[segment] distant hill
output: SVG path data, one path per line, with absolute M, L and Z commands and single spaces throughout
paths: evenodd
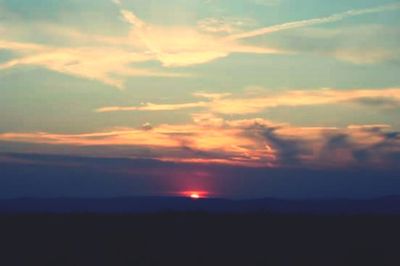
M 400 196 L 392 196 L 380 198 L 364 200 L 342 199 L 320 200 L 288 200 L 265 198 L 267 199 L 241 200 L 215 199 L 203 199 L 195 200 L 187 198 L 163 197 L 129 197 L 98 199 L 64 198 L 48 198 L 44 199 L 34 198 L 6 199 L 0 200 L 0 213 L 125 213 L 184 212 L 206 212 L 229 213 L 256 212 L 286 213 L 293 214 L 400 214 Z

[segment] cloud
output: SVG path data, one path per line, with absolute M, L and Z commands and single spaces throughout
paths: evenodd
M 307 149 L 306 145 L 304 145 L 303 141 L 296 140 L 295 138 L 285 138 L 281 136 L 277 132 L 279 128 L 264 128 L 262 134 L 268 143 L 278 151 L 280 161 L 284 162 L 287 164 L 295 164 L 301 161 L 301 156 L 307 154 Z
M 397 108 L 400 106 L 400 102 L 399 100 L 395 98 L 385 97 L 376 97 L 374 98 L 361 98 L 356 101 L 360 103 L 360 104 L 367 105 L 375 107 L 393 108 Z
M 209 17 L 201 20 L 197 22 L 197 26 L 200 31 L 213 34 L 231 34 L 235 32 L 241 31 L 244 29 L 254 25 L 256 22 L 251 19 L 239 18 L 226 17 L 220 18 L 213 18 Z
M 239 97 L 225 98 L 219 101 L 213 102 L 210 106 L 210 110 L 213 112 L 225 114 L 244 114 L 257 113 L 269 108 L 279 107 L 280 106 L 293 107 L 319 105 L 323 105 L 341 103 L 349 103 L 358 101 L 361 99 L 371 99 L 383 97 L 392 99 L 394 101 L 400 101 L 400 89 L 396 88 L 390 88 L 386 89 L 369 89 L 347 90 L 322 89 L 318 90 L 296 90 L 268 95 L 259 95 L 247 98 Z
M 281 31 L 306 27 L 322 24 L 336 22 L 350 17 L 396 10 L 400 9 L 400 4 L 395 3 L 388 5 L 365 9 L 351 10 L 326 17 L 286 23 L 282 24 L 220 37 L 209 35 L 201 34 L 197 31 L 193 31 L 186 28 L 166 28 L 148 24 L 141 20 L 132 11 L 122 10 L 125 20 L 134 25 L 131 34 L 142 41 L 145 47 L 157 56 L 159 61 L 165 66 L 169 67 L 184 66 L 206 63 L 222 57 L 225 57 L 232 53 L 281 53 L 284 51 L 279 49 L 264 48 L 253 46 L 245 46 L 237 42 L 240 40 Z M 229 33 L 233 31 L 232 24 L 216 19 L 209 19 L 204 21 L 200 22 L 200 29 L 204 32 L 225 32 Z M 350 58 L 350 55 L 343 53 L 339 56 Z M 374 57 L 380 57 L 377 53 Z
M 12 24 L 0 39 L 0 48 L 17 53 L 16 57 L 0 65 L 0 70 L 26 65 L 32 65 L 46 68 L 50 70 L 70 75 L 99 81 L 112 86 L 122 88 L 126 77 L 135 76 L 183 77 L 189 76 L 163 69 L 157 70 L 135 66 L 135 64 L 152 61 L 159 61 L 165 67 L 179 67 L 206 63 L 219 58 L 228 56 L 231 52 L 256 53 L 278 53 L 277 49 L 254 47 L 224 40 L 220 37 L 205 33 L 196 27 L 160 26 L 147 23 L 136 16 L 133 12 L 121 9 L 121 14 L 125 21 L 132 25 L 128 36 L 106 36 L 82 33 L 77 30 L 54 25 L 50 25 L 41 23 L 29 25 L 30 30 L 39 32 L 50 40 L 60 40 L 53 44 L 38 44 L 33 42 L 8 40 L 6 37 L 10 38 L 17 37 L 14 31 L 23 31 L 25 27 L 15 28 Z M 24 37 L 31 38 L 30 34 Z
M 325 141 L 325 143 L 321 153 L 321 158 L 325 158 L 331 160 L 332 163 L 349 163 L 349 159 L 361 165 L 394 165 L 398 163 L 399 157 L 398 157 L 400 146 L 400 134 L 396 131 L 392 131 L 385 125 L 371 125 L 369 126 L 350 126 L 346 131 L 330 135 Z M 359 139 L 365 139 L 362 141 Z
M 355 64 L 373 64 L 388 61 L 400 60 L 400 50 L 397 44 L 400 40 L 400 33 L 399 29 L 389 26 L 369 24 L 361 25 L 331 29 L 332 28 L 310 28 L 292 31 L 289 33 L 285 33 L 278 36 L 273 40 L 273 44 L 287 50 L 297 53 L 311 53 L 326 56 L 330 56 L 342 61 L 349 62 Z
M 181 67 L 199 64 L 203 64 L 219 58 L 225 57 L 232 53 L 249 53 L 272 54 L 281 52 L 276 49 L 251 46 L 241 44 L 235 41 L 230 41 L 223 37 L 210 34 L 209 29 L 206 34 L 204 23 L 200 25 L 200 30 L 192 27 L 176 26 L 162 26 L 149 24 L 137 17 L 132 11 L 126 10 L 122 10 L 121 12 L 125 20 L 132 25 L 130 35 L 131 41 L 139 41 L 140 45 L 161 62 L 164 67 Z
M 351 10 L 344 12 L 335 14 L 325 17 L 291 22 L 263 28 L 247 32 L 237 34 L 229 36 L 229 40 L 236 40 L 256 37 L 262 35 L 288 30 L 306 27 L 323 24 L 337 22 L 351 17 L 364 15 L 368 14 L 379 13 L 387 11 L 394 11 L 400 9 L 400 3 L 393 3 L 395 4 L 390 4 L 376 7 L 372 8 Z
M 377 165 L 391 165 L 397 162 L 397 155 L 400 149 L 400 139 L 396 131 L 392 131 L 389 125 L 382 124 L 368 125 L 350 125 L 346 128 L 318 127 L 296 127 L 285 124 L 279 124 L 261 119 L 226 120 L 218 115 L 258 113 L 268 108 L 283 106 L 295 107 L 343 103 L 356 104 L 369 104 L 376 101 L 381 105 L 386 103 L 390 98 L 390 104 L 400 103 L 400 88 L 387 88 L 385 89 L 366 89 L 344 90 L 330 89 L 308 90 L 295 90 L 280 92 L 267 92 L 259 90 L 243 95 L 224 94 L 200 92 L 193 95 L 208 100 L 199 102 L 172 104 L 147 104 L 137 107 L 122 107 L 100 108 L 97 112 L 128 111 L 166 111 L 188 109 L 196 109 L 203 112 L 194 113 L 192 126 L 185 125 L 181 127 L 182 132 L 176 132 L 171 135 L 183 137 L 180 143 L 185 143 L 185 147 L 192 151 L 200 151 L 211 156 L 207 159 L 194 157 L 185 160 L 194 161 L 224 158 L 224 163 L 264 166 L 305 165 L 319 167 L 335 167 L 364 164 Z M 217 133 L 211 137 L 210 132 Z M 390 141 L 388 136 L 394 136 Z
M 215 18 L 203 20 L 197 26 L 168 26 L 151 24 L 138 17 L 134 12 L 122 8 L 120 4 L 115 5 L 120 11 L 122 17 L 126 23 L 130 24 L 129 36 L 116 36 L 88 35 L 76 30 L 53 25 L 46 25 L 33 22 L 28 25 L 24 21 L 16 23 L 9 23 L 7 28 L 0 38 L 0 48 L 16 53 L 16 57 L 0 65 L 0 70 L 26 65 L 43 67 L 53 71 L 102 82 L 109 85 L 122 88 L 127 77 L 136 76 L 185 77 L 186 75 L 165 70 L 169 67 L 183 67 L 208 63 L 214 60 L 228 56 L 233 53 L 270 54 L 284 53 L 285 49 L 273 47 L 244 44 L 240 40 L 280 31 L 300 28 L 339 21 L 349 17 L 388 11 L 400 9 L 399 3 L 366 9 L 352 10 L 322 18 L 291 22 L 250 31 L 234 32 L 250 21 Z M 369 63 L 381 60 L 392 56 L 384 50 L 376 50 L 365 57 L 355 51 L 337 50 L 335 56 L 351 62 Z M 16 41 L 14 30 L 28 32 L 25 37 L 33 39 L 32 31 L 46 35 L 48 40 L 60 40 L 50 44 L 41 44 L 31 41 Z M 159 61 L 163 68 L 157 70 L 139 67 L 138 64 L 151 61 Z
M 102 147 L 106 150 L 109 151 L 117 147 L 132 147 L 129 153 L 132 156 L 142 157 L 147 154 L 152 158 L 156 158 L 167 161 L 221 162 L 231 164 L 259 164 L 258 160 L 253 162 L 254 156 L 270 160 L 273 156 L 272 151 L 264 147 L 260 147 L 252 140 L 241 135 L 242 131 L 238 128 L 212 124 L 203 121 L 203 124 L 171 125 L 162 125 L 136 129 L 129 128 L 121 129 L 116 129 L 112 131 L 86 134 L 53 134 L 44 132 L 40 133 L 5 133 L 0 135 L 0 141 L 39 144 L 67 146 L 83 149 L 89 147 Z M 120 150 L 116 148 L 114 152 L 106 152 L 117 157 L 121 157 Z
M 171 77 L 182 76 L 178 74 L 132 67 L 128 65 L 136 61 L 136 63 L 148 61 L 150 57 L 144 54 L 129 52 L 123 49 L 113 48 L 97 48 L 93 47 L 71 48 L 59 48 L 42 45 L 14 43 L 2 41 L 0 46 L 7 49 L 18 53 L 23 56 L 0 64 L 0 70 L 9 69 L 17 66 L 30 65 L 43 67 L 53 71 L 84 78 L 101 81 L 106 84 L 120 88 L 123 88 L 123 77 L 130 76 L 148 76 Z
M 101 113 L 102 112 L 106 112 L 127 111 L 172 111 L 177 110 L 190 109 L 202 107 L 204 107 L 208 104 L 205 102 L 197 102 L 193 103 L 173 104 L 157 104 L 147 103 L 141 106 L 135 107 L 123 107 L 117 106 L 105 107 L 97 109 L 96 111 Z
M 163 161 L 201 163 L 211 163 L 263 167 L 304 166 L 321 168 L 334 168 L 347 167 L 353 165 L 364 165 L 382 167 L 390 167 L 399 163 L 397 156 L 400 152 L 400 133 L 391 129 L 389 125 L 353 125 L 346 128 L 311 127 L 299 127 L 271 122 L 264 119 L 227 120 L 211 114 L 201 113 L 193 115 L 193 123 L 177 125 L 162 124 L 157 126 L 146 124 L 139 128 L 117 128 L 107 131 L 82 134 L 55 134 L 46 132 L 22 133 L 0 133 L 0 146 L 4 150 L 9 145 L 28 145 L 23 150 L 37 151 L 42 152 L 50 147 L 53 153 L 59 154 L 65 152 L 88 156 L 97 156 L 103 154 L 109 157 L 128 158 L 149 158 Z
M 246 95 L 217 94 L 197 93 L 193 96 L 206 98 L 210 101 L 202 101 L 186 103 L 172 104 L 163 104 L 147 103 L 141 106 L 123 107 L 124 106 L 103 107 L 96 110 L 98 112 L 133 111 L 166 111 L 187 109 L 202 108 L 214 113 L 223 114 L 245 114 L 258 113 L 266 109 L 284 106 L 289 107 L 311 106 L 316 105 L 323 105 L 341 103 L 355 103 L 370 104 L 376 102 L 382 104 L 390 103 L 391 105 L 400 103 L 400 88 L 388 88 L 384 89 L 367 89 L 345 90 L 326 89 L 312 90 L 293 90 L 285 92 L 267 94 L 260 92 L 256 94 Z

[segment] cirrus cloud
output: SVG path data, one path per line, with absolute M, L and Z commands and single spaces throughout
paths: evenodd
M 351 17 L 396 10 L 400 8 L 398 3 L 363 9 L 351 10 L 326 17 L 295 21 L 248 31 L 244 30 L 235 33 L 236 29 L 232 28 L 232 22 L 223 22 L 219 19 L 201 23 L 197 26 L 169 26 L 152 24 L 141 19 L 132 11 L 123 8 L 119 1 L 116 5 L 124 21 L 130 25 L 129 35 L 125 36 L 110 36 L 92 35 L 88 36 L 76 30 L 66 29 L 52 25 L 38 25 L 35 30 L 51 36 L 49 39 L 63 39 L 65 43 L 75 42 L 75 46 L 45 44 L 32 41 L 23 41 L 14 39 L 13 30 L 15 25 L 11 22 L 0 38 L 0 47 L 16 54 L 15 58 L 0 64 L 0 70 L 26 65 L 32 65 L 46 68 L 50 70 L 66 74 L 99 81 L 112 86 L 122 88 L 127 77 L 136 76 L 184 77 L 188 76 L 165 68 L 184 67 L 207 63 L 228 56 L 233 53 L 268 54 L 287 53 L 287 50 L 278 47 L 244 44 L 242 40 L 272 33 L 340 21 Z M 359 56 L 345 51 L 336 51 L 336 56 L 353 62 L 358 61 Z M 139 67 L 139 63 L 157 61 L 162 65 L 159 69 L 152 69 Z M 32 29 L 32 25 L 27 25 L 22 21 L 18 30 L 22 31 Z M 390 56 L 375 51 L 372 61 L 381 58 Z M 216 32 L 223 32 L 222 36 L 214 33 Z M 243 25 L 242 21 L 235 23 Z
M 171 104 L 166 104 L 146 103 L 140 106 L 114 106 L 98 108 L 95 112 L 138 111 L 167 111 L 188 109 L 201 108 L 213 113 L 224 114 L 245 114 L 258 113 L 266 109 L 284 106 L 285 107 L 293 107 L 322 105 L 342 103 L 366 103 L 379 101 L 380 103 L 390 102 L 391 105 L 396 104 L 400 104 L 400 88 L 372 89 L 339 90 L 325 88 L 317 90 L 293 90 L 285 92 L 271 93 L 259 93 L 255 95 L 208 94 L 206 93 L 195 93 L 194 96 L 206 98 L 209 101 L 201 101 L 185 103 Z M 385 102 L 381 99 L 387 100 Z

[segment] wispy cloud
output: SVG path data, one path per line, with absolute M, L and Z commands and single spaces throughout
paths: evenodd
M 219 58 L 225 57 L 232 53 L 260 53 L 269 54 L 279 53 L 280 51 L 276 49 L 244 45 L 238 42 L 225 39 L 224 37 L 218 36 L 204 32 L 204 27 L 201 27 L 200 30 L 190 27 L 180 27 L 170 26 L 166 27 L 162 26 L 149 24 L 137 17 L 132 11 L 126 10 L 122 10 L 121 12 L 125 20 L 132 25 L 130 36 L 132 41 L 139 41 L 143 48 L 151 54 L 166 67 L 179 67 L 206 63 Z
M 106 112 L 127 111 L 169 111 L 186 109 L 190 109 L 207 106 L 207 102 L 194 102 L 194 103 L 172 104 L 157 104 L 147 103 L 140 106 L 125 107 L 119 106 L 113 106 L 100 108 L 95 111 L 100 112 Z
M 367 89 L 345 90 L 330 89 L 308 90 L 295 90 L 278 93 L 259 93 L 256 95 L 242 95 L 195 93 L 194 96 L 207 98 L 210 101 L 202 101 L 186 103 L 172 104 L 165 104 L 147 103 L 141 106 L 121 106 L 103 107 L 96 110 L 98 112 L 133 111 L 166 111 L 187 109 L 202 108 L 214 113 L 225 114 L 243 114 L 258 113 L 266 109 L 283 106 L 292 107 L 333 104 L 342 103 L 359 103 L 382 99 L 389 99 L 391 103 L 396 102 L 400 104 L 400 88 L 388 88 L 386 89 Z
M 100 81 L 106 84 L 120 88 L 123 88 L 123 77 L 130 76 L 148 76 L 171 77 L 183 76 L 176 73 L 172 73 L 133 67 L 128 64 L 148 61 L 150 58 L 147 54 L 131 52 L 118 48 L 91 47 L 69 48 L 63 48 L 27 43 L 21 43 L 1 41 L 0 47 L 19 53 L 22 56 L 0 64 L 0 70 L 9 69 L 17 66 L 30 65 L 43 67 L 53 71 L 84 78 Z
M 235 40 L 255 37 L 276 32 L 293 29 L 311 26 L 335 22 L 343 20 L 347 18 L 369 14 L 385 12 L 386 11 L 392 11 L 400 9 L 400 4 L 398 3 L 391 4 L 372 8 L 351 10 L 344 12 L 335 14 L 325 17 L 311 19 L 291 22 L 281 24 L 273 26 L 266 27 L 251 31 L 232 35 L 228 37 L 231 40 Z
M 31 42 L 14 41 L 6 38 L 13 38 L 12 29 L 7 29 L 0 39 L 0 48 L 15 52 L 18 56 L 0 65 L 0 70 L 2 70 L 24 65 L 33 65 L 43 67 L 53 71 L 99 81 L 109 85 L 121 88 L 126 77 L 134 76 L 185 77 L 190 75 L 163 70 L 149 69 L 134 65 L 138 63 L 153 61 L 160 61 L 164 67 L 186 66 L 205 63 L 228 55 L 233 52 L 256 53 L 278 53 L 276 49 L 247 46 L 234 42 L 228 42 L 219 37 L 201 30 L 195 27 L 176 27 L 172 26 L 164 27 L 150 24 L 137 17 L 133 12 L 121 8 L 121 14 L 125 21 L 132 25 L 129 35 L 116 37 L 97 35 L 88 35 L 73 29 L 52 25 L 40 24 L 34 29 L 65 41 L 65 45 L 57 45 L 39 44 Z M 75 44 L 69 47 L 70 42 Z
M 255 25 L 256 23 L 254 20 L 246 18 L 225 17 L 219 18 L 212 17 L 208 17 L 197 22 L 197 26 L 200 31 L 212 34 L 231 34 L 242 31 L 245 29 Z
M 123 87 L 124 81 L 128 76 L 148 76 L 177 77 L 188 76 L 166 70 L 165 67 L 182 67 L 207 63 L 220 58 L 226 57 L 233 53 L 272 54 L 283 53 L 285 49 L 244 44 L 240 40 L 280 31 L 339 21 L 351 17 L 400 9 L 399 3 L 366 9 L 352 10 L 326 17 L 285 23 L 255 30 L 231 34 L 234 30 L 231 25 L 243 22 L 222 21 L 217 19 L 205 21 L 197 26 L 167 26 L 151 24 L 141 19 L 133 12 L 123 8 L 120 2 L 116 0 L 116 6 L 120 11 L 122 17 L 130 26 L 130 32 L 128 36 L 120 36 L 116 37 L 97 35 L 86 35 L 78 31 L 53 25 L 38 25 L 37 30 L 44 32 L 56 39 L 65 39 L 65 43 L 74 42 L 74 46 L 62 45 L 39 44 L 31 41 L 17 41 L 13 38 L 12 25 L 5 30 L 0 39 L 0 48 L 12 51 L 18 56 L 0 65 L 2 70 L 24 65 L 32 65 L 46 68 L 50 70 L 70 75 L 99 81 L 115 87 Z M 138 66 L 137 63 L 159 61 L 164 68 L 150 69 Z M 352 59 L 352 55 L 347 53 L 340 53 L 339 57 Z M 215 34 L 217 31 L 224 34 Z
M 373 64 L 390 61 L 395 62 L 400 60 L 400 49 L 398 45 L 400 41 L 400 30 L 394 26 L 371 24 L 365 24 L 352 26 L 329 28 L 306 28 L 283 33 L 273 39 L 273 44 L 296 53 L 307 53 L 333 57 L 339 60 L 356 64 Z

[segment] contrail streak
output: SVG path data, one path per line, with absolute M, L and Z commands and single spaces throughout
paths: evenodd
M 345 12 L 334 14 L 326 17 L 297 21 L 276 25 L 238 34 L 233 35 L 226 37 L 230 40 L 236 40 L 254 37 L 271 33 L 287 30 L 322 24 L 335 22 L 340 21 L 347 18 L 357 16 L 368 14 L 378 13 L 386 11 L 391 11 L 395 10 L 400 9 L 400 3 L 395 3 L 387 5 L 371 8 L 354 10 L 350 10 Z

